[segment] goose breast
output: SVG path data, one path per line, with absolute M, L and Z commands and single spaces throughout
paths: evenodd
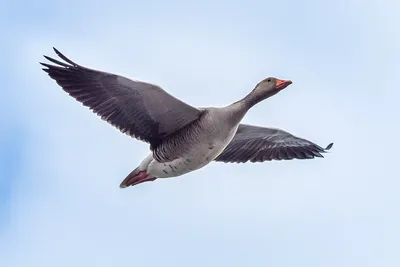
M 180 143 L 175 140 L 167 141 L 159 151 L 175 149 L 178 154 L 173 160 L 161 160 L 153 158 L 150 162 L 147 171 L 152 175 L 159 178 L 176 177 L 201 168 L 208 164 L 212 161 L 223 151 L 233 138 L 236 132 L 238 125 L 230 125 L 229 121 L 223 118 L 223 114 L 218 114 L 219 112 L 213 109 L 212 112 L 207 112 L 207 114 L 201 118 L 201 121 L 191 129 L 188 129 L 189 133 L 182 135 L 177 135 L 176 138 L 179 138 Z M 172 151 L 168 151 L 169 156 Z

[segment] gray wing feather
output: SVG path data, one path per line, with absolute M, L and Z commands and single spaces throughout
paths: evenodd
M 198 118 L 201 111 L 187 104 L 167 93 L 159 86 L 139 81 L 135 81 L 121 76 L 84 67 L 75 63 L 66 57 L 54 48 L 56 54 L 67 63 L 45 56 L 45 58 L 56 65 L 41 63 L 45 68 L 42 69 L 62 87 L 64 91 L 89 108 L 103 119 L 117 128 L 122 132 L 140 140 L 150 143 L 152 148 L 157 145 L 167 136 L 181 129 Z
M 323 157 L 322 153 L 324 153 L 332 147 L 333 143 L 329 144 L 325 149 L 312 142 L 295 136 L 282 130 L 255 126 L 250 125 L 240 124 L 236 133 L 233 139 L 220 155 L 214 161 L 243 163 L 248 161 L 253 162 L 261 162 L 275 160 L 308 159 L 316 157 Z

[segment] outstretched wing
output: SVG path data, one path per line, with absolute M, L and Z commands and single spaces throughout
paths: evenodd
M 243 163 L 248 161 L 253 162 L 261 162 L 275 160 L 307 159 L 309 159 L 316 157 L 323 157 L 321 153 L 324 153 L 332 147 L 333 143 L 329 144 L 325 149 L 307 140 L 298 137 L 279 129 L 274 129 L 255 126 L 250 125 L 240 124 L 236 133 L 233 139 L 220 155 L 214 160 L 229 163 Z
M 66 62 L 61 62 L 52 58 L 45 56 L 44 57 L 56 65 L 41 63 L 45 68 L 42 69 L 62 87 L 64 91 L 89 108 L 103 119 L 117 128 L 122 132 L 140 140 L 147 142 L 154 146 L 161 142 L 161 140 L 173 132 L 177 131 L 198 118 L 200 110 L 185 103 L 167 93 L 159 86 L 139 81 L 135 81 L 121 76 L 84 67 L 75 63 L 66 57 L 54 48 L 57 55 Z

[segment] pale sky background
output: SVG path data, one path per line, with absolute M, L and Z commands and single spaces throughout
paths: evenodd
M 282 1 L 205 1 L 194 3 L 179 1 L 110 1 L 106 4 L 95 1 L 5 1 L 0 2 L 1 53 L 0 125 L 0 265 L 5 267 L 24 266 L 100 266 L 321 266 L 400 267 L 400 177 L 398 161 L 399 142 L 400 2 L 394 0 Z M 53 56 L 53 45 L 79 64 L 159 84 L 170 93 L 195 106 L 222 106 L 237 100 L 249 92 L 260 79 L 270 76 L 294 80 L 290 87 L 253 108 L 243 120 L 248 123 L 281 128 L 324 146 L 331 142 L 336 143 L 325 159 L 288 161 L 246 165 L 215 163 L 177 179 L 160 180 L 124 190 L 119 189 L 119 182 L 148 154 L 148 146 L 120 133 L 63 92 L 41 69 L 42 54 Z

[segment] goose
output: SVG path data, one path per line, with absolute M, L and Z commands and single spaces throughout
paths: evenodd
M 295 136 L 283 130 L 245 124 L 240 123 L 250 109 L 258 103 L 276 94 L 291 84 L 292 81 L 269 77 L 259 82 L 250 93 L 240 100 L 223 107 L 196 108 L 174 97 L 157 85 L 141 81 L 129 79 L 122 76 L 85 67 L 74 62 L 53 47 L 54 52 L 62 61 L 44 55 L 45 59 L 54 64 L 38 62 L 45 67 L 43 69 L 65 92 L 91 110 L 101 118 L 129 136 L 148 143 L 151 153 L 121 182 L 120 187 L 124 188 L 146 182 L 153 181 L 159 178 L 166 178 L 177 177 L 199 169 L 214 161 L 228 163 L 262 162 L 276 160 L 309 159 L 320 157 L 332 147 L 333 143 L 324 148 L 310 141 Z

